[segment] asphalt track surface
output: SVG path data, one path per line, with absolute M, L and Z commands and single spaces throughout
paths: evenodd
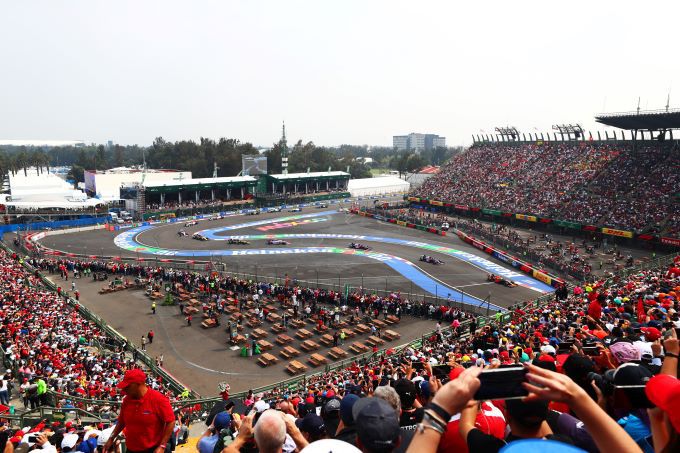
M 81 302 L 100 316 L 115 329 L 135 343 L 151 328 L 156 332 L 154 343 L 146 346 L 150 356 L 164 355 L 164 367 L 181 381 L 204 396 L 216 395 L 217 382 L 228 381 L 235 392 L 272 383 L 290 377 L 285 371 L 287 361 L 280 357 L 276 345 L 272 353 L 280 359 L 278 364 L 263 369 L 251 358 L 242 358 L 227 345 L 225 328 L 202 329 L 198 318 L 191 326 L 187 326 L 177 308 L 159 305 L 156 316 L 151 314 L 149 301 L 141 291 L 128 291 L 104 295 L 96 293 L 103 283 L 89 280 L 77 280 L 77 288 L 81 293 Z M 332 254 L 215 256 L 215 260 L 223 260 L 231 271 L 283 278 L 286 274 L 310 284 L 345 285 L 360 286 L 363 280 L 365 287 L 421 295 L 413 283 L 383 263 L 358 255 Z M 508 288 L 486 282 L 487 272 L 467 263 L 437 252 L 428 253 L 445 261 L 445 265 L 437 266 L 417 262 L 423 250 L 389 243 L 368 243 L 376 252 L 394 255 L 417 264 L 429 274 L 447 286 L 458 288 L 481 300 L 491 294 L 491 303 L 504 307 L 516 302 L 536 298 L 540 293 L 524 287 Z M 408 239 L 454 248 L 488 258 L 480 251 L 464 243 L 454 236 L 444 237 L 350 214 L 320 215 L 325 220 L 286 226 L 265 231 L 251 227 L 223 231 L 220 235 L 307 234 L 347 234 Z M 214 221 L 202 221 L 196 226 L 184 227 L 184 223 L 162 224 L 140 234 L 137 238 L 141 243 L 160 248 L 210 250 L 229 248 L 260 249 L 268 247 L 263 240 L 253 240 L 250 245 L 227 245 L 225 241 L 201 241 L 178 237 L 177 232 L 183 228 L 190 234 L 210 228 L 225 227 L 256 221 L 277 221 L 278 225 L 285 224 L 279 219 L 296 214 L 285 213 L 264 213 L 257 216 L 236 216 Z M 40 242 L 50 248 L 79 254 L 136 257 L 138 253 L 123 250 L 114 245 L 114 238 L 125 230 L 114 232 L 95 230 L 46 237 Z M 403 337 L 391 345 L 403 344 L 434 329 L 434 321 L 405 317 L 396 329 Z M 292 247 L 327 247 L 346 248 L 349 240 L 322 238 L 289 238 Z M 62 283 L 53 274 L 52 279 L 65 288 L 70 288 L 70 282 Z M 303 352 L 297 359 L 306 364 L 307 355 Z M 319 213 L 315 208 L 308 208 L 301 213 Z M 274 344 L 275 335 L 269 330 L 268 340 Z M 292 346 L 299 350 L 299 341 L 295 340 Z M 320 370 L 310 367 L 308 373 Z M 326 347 L 319 352 L 325 355 Z M 365 336 L 356 339 L 365 341 Z
M 263 249 L 276 250 L 287 248 L 331 247 L 347 250 L 350 240 L 320 237 L 304 238 L 284 238 L 291 243 L 287 246 L 267 246 L 265 240 L 251 240 L 249 245 L 230 245 L 220 240 L 200 241 L 191 239 L 192 233 L 215 228 L 228 228 L 252 222 L 263 223 L 258 226 L 224 230 L 216 236 L 287 234 L 292 235 L 309 234 L 370 236 L 412 240 L 433 245 L 452 248 L 485 258 L 497 265 L 501 264 L 454 236 L 440 236 L 346 213 L 321 215 L 313 218 L 320 221 L 305 223 L 301 220 L 285 221 L 279 220 L 294 216 L 327 212 L 309 208 L 300 213 L 264 213 L 257 216 L 240 215 L 213 221 L 204 220 L 193 226 L 185 227 L 184 223 L 160 224 L 135 236 L 137 241 L 149 247 L 173 250 L 194 250 L 208 254 L 208 256 L 183 256 L 182 259 L 211 260 L 225 263 L 230 272 L 283 279 L 287 276 L 296 280 L 343 289 L 345 284 L 383 291 L 398 291 L 419 296 L 429 295 L 427 291 L 385 264 L 362 255 L 338 253 L 221 256 L 219 250 L 226 249 L 258 251 Z M 522 287 L 509 288 L 486 282 L 487 271 L 446 254 L 393 243 L 364 241 L 375 252 L 395 256 L 409 261 L 434 280 L 441 282 L 441 293 L 436 291 L 441 300 L 448 297 L 447 287 L 454 288 L 480 300 L 489 299 L 493 305 L 504 307 L 540 296 L 540 292 Z M 114 245 L 114 237 L 126 231 L 112 232 L 97 230 L 45 237 L 40 243 L 50 248 L 79 254 L 138 257 L 152 261 L 165 257 L 124 250 Z M 419 258 L 424 252 L 442 260 L 446 264 L 436 265 L 419 262 Z M 265 230 L 257 229 L 283 225 L 297 223 L 291 226 Z M 189 237 L 181 238 L 176 234 L 180 230 L 185 230 Z M 452 294 L 450 299 L 460 303 L 460 295 Z

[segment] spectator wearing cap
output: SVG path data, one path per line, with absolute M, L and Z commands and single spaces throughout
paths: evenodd
M 424 411 L 422 407 L 415 407 L 416 395 L 416 386 L 410 379 L 403 378 L 396 381 L 394 385 L 394 389 L 399 396 L 401 407 L 399 422 L 400 426 L 405 429 L 415 429 L 417 424 L 421 422 Z
M 168 399 L 157 391 L 147 387 L 146 382 L 146 375 L 141 369 L 126 370 L 123 380 L 116 386 L 125 393 L 117 424 L 111 436 L 104 446 L 103 453 L 107 453 L 120 433 L 125 429 L 125 435 L 127 450 L 132 453 L 146 452 L 151 453 L 163 453 L 173 432 L 175 417 Z
M 400 443 L 400 430 L 398 416 L 393 407 L 387 402 L 380 398 L 363 398 L 354 404 L 352 410 L 357 430 L 356 446 L 364 453 L 389 453 L 395 451 Z
M 327 438 L 326 427 L 323 419 L 314 413 L 307 413 L 304 418 L 295 420 L 295 424 L 302 433 L 306 440 L 310 443 L 322 439 Z
M 350 394 L 345 395 L 341 401 L 340 408 L 340 423 L 334 437 L 339 440 L 355 445 L 356 439 L 356 427 L 354 421 L 352 409 L 355 403 L 360 399 L 358 395 Z
M 199 453 L 213 453 L 216 445 L 221 438 L 224 446 L 224 438 L 228 436 L 231 440 L 231 433 L 229 429 L 232 421 L 231 415 L 228 412 L 224 411 L 215 415 L 213 419 L 212 424 L 202 435 L 198 440 L 197 447 Z
M 659 374 L 651 378 L 647 384 L 645 391 L 648 398 L 657 408 L 648 410 L 651 424 L 651 428 L 655 450 L 665 452 L 680 451 L 680 380 L 678 380 L 678 354 L 680 354 L 680 344 L 674 335 L 665 340 L 663 344 L 665 355 L 664 361 Z
M 321 417 L 323 420 L 326 427 L 326 432 L 328 435 L 328 437 L 334 437 L 336 432 L 337 432 L 340 421 L 340 413 L 341 401 L 338 397 L 334 397 L 329 400 L 326 403 L 321 409 Z

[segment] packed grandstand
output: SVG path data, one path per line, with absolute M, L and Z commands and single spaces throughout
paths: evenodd
M 547 218 L 677 238 L 680 231 L 680 201 L 677 196 L 680 185 L 680 151 L 676 142 L 647 144 L 634 146 L 633 142 L 601 142 L 573 141 L 568 142 L 522 143 L 481 143 L 456 156 L 443 166 L 440 172 L 413 192 L 414 196 L 456 204 L 470 208 L 483 208 L 518 214 L 534 215 Z
M 500 451 L 508 444 L 522 445 L 530 439 L 549 439 L 545 451 L 677 451 L 680 447 L 680 385 L 677 381 L 679 344 L 680 256 L 674 254 L 614 268 L 612 272 L 596 275 L 582 256 L 589 245 L 569 246 L 556 255 L 524 256 L 576 278 L 547 297 L 519 303 L 488 318 L 442 301 L 439 305 L 394 293 L 387 296 L 304 287 L 293 281 L 274 283 L 202 271 L 173 269 L 111 260 L 26 255 L 26 249 L 0 251 L 2 298 L 0 333 L 6 369 L 0 393 L 7 428 L 0 435 L 7 446 L 23 444 L 49 451 L 117 451 L 135 441 L 131 429 L 126 440 L 117 430 L 126 411 L 120 385 L 142 384 L 166 397 L 175 412 L 164 421 L 168 434 L 152 451 L 172 451 L 186 443 L 194 426 L 202 428 L 194 440 L 198 452 L 237 451 L 353 451 L 376 452 L 409 451 Z M 337 310 L 341 310 L 348 326 L 401 316 L 431 319 L 433 330 L 418 340 L 399 346 L 374 349 L 340 365 L 260 389 L 231 395 L 227 384 L 216 397 L 200 400 L 163 370 L 162 359 L 147 357 L 143 347 L 102 328 L 78 302 L 79 293 L 68 290 L 68 281 L 77 277 L 145 282 L 151 288 L 165 286 L 206 296 L 202 310 L 219 324 L 220 316 L 253 307 L 264 321 L 273 311 L 260 310 L 260 301 L 279 307 L 294 307 L 294 319 L 311 319 L 319 331 L 338 326 Z M 416 207 L 395 211 L 402 218 L 438 226 L 449 221 L 468 234 L 521 249 L 525 240 L 517 228 L 422 211 L 417 206 L 421 199 L 475 208 L 495 210 L 673 238 L 680 233 L 678 193 L 680 157 L 677 145 L 662 143 L 637 147 L 623 143 L 582 142 L 536 144 L 480 143 L 452 159 L 412 194 Z M 31 424 L 17 412 L 34 412 L 51 406 L 72 421 L 52 417 Z

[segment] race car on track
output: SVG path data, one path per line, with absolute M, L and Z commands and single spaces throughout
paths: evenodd
M 225 217 L 221 215 L 214 215 L 207 219 L 210 221 L 223 219 Z
M 268 209 L 268 212 L 281 212 L 281 208 L 279 207 L 272 207 Z
M 249 243 L 248 241 L 241 239 L 234 238 L 230 238 L 229 240 L 228 238 L 228 244 L 244 245 L 248 245 Z
M 279 239 L 269 239 L 267 242 L 268 245 L 290 245 L 290 242 L 285 240 Z
M 322 203 L 320 204 L 319 204 L 315 207 L 318 209 L 328 208 L 329 205 L 326 203 Z
M 198 224 L 198 222 L 197 220 L 194 220 L 186 222 L 184 226 L 187 227 L 193 226 Z
M 187 236 L 187 232 L 183 230 L 179 230 L 181 231 L 177 231 L 179 232 L 177 233 L 179 237 L 185 237 Z
M 487 281 L 492 282 L 503 285 L 507 287 L 514 287 L 519 286 L 511 280 L 507 279 L 504 278 L 498 275 L 493 274 L 489 274 L 487 277 Z
M 248 215 L 258 215 L 260 214 L 260 210 L 258 209 L 254 209 L 256 210 L 252 210 L 248 212 Z
M 202 241 L 208 241 L 208 238 L 204 236 L 199 233 L 195 233 L 192 235 L 192 239 L 194 239 Z
M 368 246 L 360 243 L 357 243 L 351 242 L 348 247 L 352 249 L 359 250 L 371 250 L 371 247 Z
M 301 208 L 298 206 L 299 207 L 295 207 L 288 210 L 288 212 L 301 212 Z
M 440 265 L 445 263 L 444 262 L 431 256 L 426 255 L 422 255 L 419 260 L 419 261 L 428 263 L 436 265 Z

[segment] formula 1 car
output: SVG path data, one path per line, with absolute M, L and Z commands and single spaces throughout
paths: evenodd
M 258 215 L 260 214 L 260 210 L 258 209 L 254 209 L 256 210 L 252 210 L 248 212 L 248 215 Z
M 329 205 L 326 203 L 321 203 L 316 206 L 317 209 L 321 209 L 328 208 Z
M 348 247 L 352 249 L 359 250 L 371 250 L 371 247 L 368 246 L 360 243 L 357 243 L 351 242 Z
M 288 212 L 301 212 L 301 208 L 299 207 L 296 207 L 289 209 Z
M 179 232 L 177 233 L 179 237 L 185 237 L 187 236 L 187 232 L 183 230 L 179 230 L 181 231 L 177 231 Z
M 208 241 L 208 238 L 204 236 L 199 233 L 195 233 L 192 235 L 192 239 L 194 239 L 202 241 Z
M 219 220 L 224 218 L 224 216 L 220 215 L 215 215 L 208 218 L 208 221 Z
M 285 240 L 279 239 L 269 239 L 267 242 L 268 245 L 290 245 L 290 242 Z
M 275 212 L 281 212 L 281 208 L 279 207 L 272 207 L 268 209 L 268 212 L 274 213 Z
M 426 255 L 422 255 L 419 259 L 419 261 L 428 263 L 436 265 L 440 265 L 444 264 L 444 262 L 431 256 Z
M 187 227 L 193 226 L 198 224 L 198 222 L 197 220 L 194 220 L 186 222 L 184 226 Z
M 498 275 L 493 274 L 489 274 L 487 277 L 487 281 L 497 283 L 503 285 L 507 287 L 514 287 L 519 286 L 511 280 L 506 279 Z
M 231 238 L 227 240 L 228 244 L 245 245 L 251 244 L 248 241 L 241 239 Z

